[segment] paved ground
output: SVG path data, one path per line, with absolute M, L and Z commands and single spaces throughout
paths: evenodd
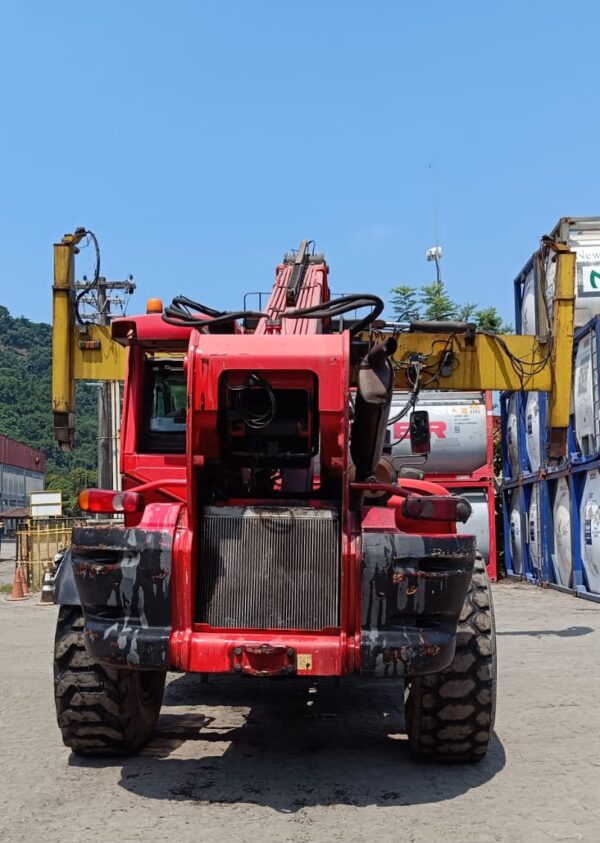
M 0 601 L 2 740 L 0 768 L 0 839 L 4 841 L 165 841 L 320 841 L 428 841 L 469 841 L 598 841 L 600 831 L 600 606 L 557 593 L 515 583 L 495 587 L 499 637 L 500 692 L 496 738 L 490 756 L 478 766 L 448 767 L 412 763 L 402 734 L 401 689 L 389 684 L 310 685 L 248 680 L 219 680 L 203 686 L 195 676 L 172 677 L 155 738 L 143 755 L 125 761 L 87 762 L 75 758 L 63 747 L 54 720 L 51 681 L 51 652 L 56 609 Z
M 15 562 L 14 564 L 15 556 L 16 544 L 14 540 L 9 540 L 3 539 L 0 548 L 0 586 L 12 583 L 14 576 Z

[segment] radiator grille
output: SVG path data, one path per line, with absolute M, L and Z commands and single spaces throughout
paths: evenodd
M 202 513 L 198 573 L 198 621 L 225 628 L 288 629 L 316 630 L 338 625 L 339 606 L 340 536 L 338 511 L 334 509 L 314 509 L 306 507 L 206 507 Z

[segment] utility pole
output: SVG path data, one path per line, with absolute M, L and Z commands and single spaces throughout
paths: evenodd
M 97 439 L 98 471 L 98 487 L 106 489 L 112 488 L 113 473 L 111 463 L 111 442 L 112 438 L 111 421 L 111 394 L 109 381 L 100 381 L 98 391 L 98 435 Z M 99 278 L 96 290 L 96 296 L 98 312 L 98 325 L 109 325 L 108 305 L 106 292 L 107 288 L 106 278 Z
M 439 243 L 438 225 L 437 202 L 436 177 L 435 164 L 430 162 L 429 167 L 431 178 L 432 201 L 433 223 L 433 231 L 436 244 Z M 436 282 L 439 288 L 443 286 L 440 263 L 442 256 L 442 247 L 437 244 L 426 251 L 426 257 L 427 261 L 434 261 L 436 268 Z
M 442 286 L 442 282 L 441 269 L 440 263 L 442 256 L 442 246 L 435 246 L 427 250 L 426 255 L 427 261 L 431 261 L 435 262 L 436 270 L 436 282 L 438 286 Z
M 121 478 L 119 469 L 120 455 L 120 439 L 121 393 L 119 381 L 99 381 L 98 386 L 98 432 L 97 441 L 98 463 L 98 488 L 121 490 Z M 135 283 L 130 275 L 126 281 L 109 281 L 103 277 L 99 277 L 91 284 L 84 275 L 83 282 L 75 282 L 75 289 L 81 291 L 80 310 L 85 321 L 100 325 L 109 326 L 111 319 L 111 306 L 116 305 L 124 314 L 128 299 L 135 289 Z

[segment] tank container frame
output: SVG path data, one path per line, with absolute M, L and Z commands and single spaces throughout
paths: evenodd
M 571 465 L 567 464 L 547 471 L 543 480 L 546 484 L 548 504 L 548 542 L 549 570 L 550 578 L 548 582 L 549 587 L 561 592 L 571 594 L 575 593 L 577 576 L 574 570 L 575 555 L 573 543 L 573 490 Z M 570 496 L 570 511 L 571 527 L 570 534 L 571 556 L 571 563 L 569 585 L 564 585 L 557 581 L 552 557 L 555 552 L 555 540 L 554 507 L 559 481 L 563 479 L 567 480 Z
M 538 474 L 504 484 L 501 492 L 502 496 L 503 519 L 505 540 L 505 562 L 507 577 L 536 584 L 548 584 L 551 561 L 548 548 L 549 501 L 546 487 L 542 475 Z M 540 492 L 540 538 L 542 555 L 540 569 L 533 564 L 530 547 L 531 541 L 529 529 L 529 510 L 531 505 L 534 487 L 538 484 Z M 521 549 L 523 560 L 523 570 L 519 572 L 514 568 L 511 541 L 511 518 L 512 498 L 515 493 L 519 495 L 521 499 L 520 511 L 521 521 Z
M 600 458 L 600 367 L 600 330 L 600 316 L 596 316 L 574 332 L 573 365 L 575 371 L 576 356 L 581 342 L 592 330 L 594 334 L 593 341 L 593 350 L 596 356 L 597 366 L 597 381 L 595 387 L 595 404 L 597 409 L 595 421 L 595 434 L 597 447 L 587 453 L 583 453 L 578 444 L 576 434 L 575 398 L 573 394 L 571 420 L 569 432 L 569 449 L 570 459 L 573 464 L 587 464 Z M 573 392 L 577 388 L 574 377 Z
M 573 578 L 574 590 L 578 596 L 600 603 L 600 594 L 589 589 L 583 562 L 581 542 L 581 507 L 587 474 L 594 469 L 600 471 L 600 459 L 589 461 L 572 465 L 571 478 L 572 486 L 571 505 L 572 543 Z
M 525 446 L 526 432 L 525 407 L 521 399 L 523 393 L 503 391 L 500 395 L 501 426 L 502 438 L 502 470 L 505 483 L 515 482 L 527 474 L 528 463 Z M 510 402 L 514 395 L 516 399 L 517 417 L 517 449 L 519 469 L 518 473 L 514 476 L 509 457 L 508 444 L 508 430 L 509 408 Z

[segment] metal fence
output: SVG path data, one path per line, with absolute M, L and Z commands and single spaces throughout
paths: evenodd
M 16 535 L 16 562 L 20 564 L 26 576 L 28 585 L 33 592 L 41 590 L 45 570 L 52 566 L 56 555 L 70 545 L 72 528 L 75 524 L 73 519 L 53 520 L 49 522 L 31 522 L 25 527 L 18 529 Z

